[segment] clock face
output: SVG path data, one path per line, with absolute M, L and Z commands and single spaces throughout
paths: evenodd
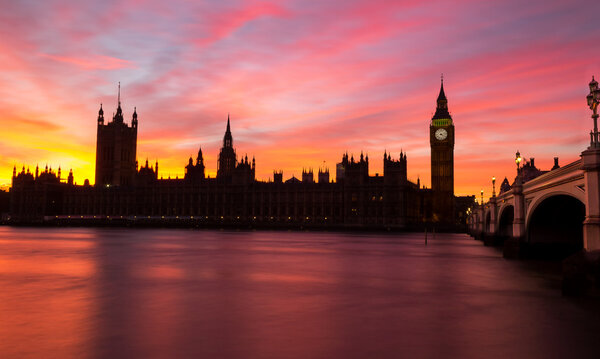
M 445 129 L 441 128 L 439 129 L 437 129 L 435 133 L 435 138 L 440 141 L 446 139 L 447 137 L 447 132 Z

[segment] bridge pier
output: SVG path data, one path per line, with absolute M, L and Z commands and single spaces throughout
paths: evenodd
M 489 203 L 490 213 L 490 221 L 489 230 L 490 234 L 495 234 L 497 231 L 497 200 L 495 196 L 494 196 L 490 199 Z
M 495 246 L 501 243 L 497 235 L 498 224 L 497 213 L 497 199 L 494 195 L 490 199 L 488 204 L 490 216 L 489 224 L 485 232 L 484 243 L 487 246 Z
M 485 230 L 484 225 L 485 227 L 484 218 L 484 214 L 485 210 L 483 204 L 481 204 L 477 209 L 477 225 L 476 234 L 475 238 L 478 240 L 483 240 L 485 235 Z
M 585 189 L 587 202 L 586 207 L 586 215 L 583 226 L 584 238 L 584 248 L 588 251 L 600 250 L 600 148 L 596 147 L 591 147 L 581 153 L 583 165 Z
M 521 254 L 523 248 L 525 244 L 526 225 L 525 220 L 526 213 L 525 208 L 525 198 L 523 192 L 523 187 L 522 174 L 518 173 L 513 186 L 514 210 L 513 227 L 512 236 L 504 242 L 503 255 L 506 258 L 518 258 Z

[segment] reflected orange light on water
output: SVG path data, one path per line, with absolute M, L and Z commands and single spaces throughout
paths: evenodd
M 90 252 L 95 246 L 94 242 L 78 240 L 66 240 L 0 239 L 0 276 L 2 280 L 2 290 L 0 290 L 0 311 L 1 315 L 0 336 L 0 348 L 2 348 L 2 357 L 38 357 L 43 352 L 46 357 L 79 358 L 87 357 L 91 338 L 95 330 L 94 314 L 97 310 L 95 282 L 90 280 L 97 274 L 97 262 Z
M 597 305 L 568 301 L 558 295 L 560 284 L 547 285 L 557 278 L 503 261 L 500 253 L 464 235 L 440 233 L 425 246 L 422 233 L 335 233 L 315 232 L 100 229 L 74 228 L 0 228 L 0 356 L 10 358 L 70 357 L 115 358 L 221 358 L 322 358 L 409 357 L 443 357 L 447 354 L 462 358 L 535 356 L 588 357 L 597 350 L 595 343 L 600 323 L 589 319 L 599 315 Z M 327 248 L 311 251 L 305 248 Z

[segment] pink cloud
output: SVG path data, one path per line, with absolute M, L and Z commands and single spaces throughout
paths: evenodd
M 55 55 L 40 53 L 41 57 L 47 58 L 55 61 L 73 65 L 82 69 L 89 70 L 112 70 L 128 68 L 134 68 L 136 67 L 134 63 L 130 61 L 112 57 L 100 55 L 87 55 L 86 57 L 66 56 Z
M 267 17 L 283 17 L 288 15 L 288 12 L 282 7 L 276 4 L 264 2 L 254 3 L 249 2 L 239 7 L 227 8 L 223 11 L 212 12 L 210 7 L 202 7 L 200 11 L 203 13 L 212 13 L 208 21 L 200 21 L 190 26 L 189 29 L 192 33 L 194 37 L 193 42 L 199 46 L 203 47 L 212 44 L 229 36 L 250 22 Z M 201 20 L 204 17 L 200 16 Z

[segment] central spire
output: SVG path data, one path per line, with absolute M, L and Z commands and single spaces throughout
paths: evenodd
M 232 147 L 232 135 L 230 129 L 230 116 L 228 112 L 227 126 L 223 141 L 223 147 Z

